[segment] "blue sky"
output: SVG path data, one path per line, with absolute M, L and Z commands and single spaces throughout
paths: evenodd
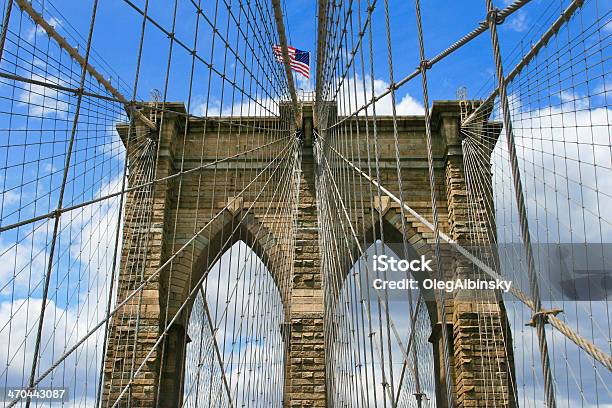
M 137 13 L 121 1 L 106 1 L 99 4 L 93 43 L 94 49 L 131 88 L 133 79 L 141 19 Z M 491 80 L 493 72 L 489 33 L 484 33 L 477 39 L 448 58 L 446 62 L 435 66 L 429 74 L 431 100 L 455 98 L 457 87 L 466 86 L 470 96 L 480 95 L 483 84 Z M 484 1 L 450 2 L 437 0 L 423 3 L 422 8 L 426 53 L 431 57 L 474 28 L 485 18 Z M 400 79 L 418 67 L 418 48 L 414 7 L 410 2 L 393 2 L 389 4 L 390 9 L 395 78 Z M 140 78 L 139 97 L 147 99 L 152 88 L 163 89 L 169 40 L 157 30 L 149 28 L 146 33 L 142 72 Z M 316 42 L 316 2 L 312 0 L 291 0 L 286 3 L 286 26 L 291 45 L 300 49 L 313 51 L 310 60 L 314 61 Z M 506 54 L 517 45 L 544 10 L 550 6 L 550 2 L 534 0 L 508 20 L 500 29 L 501 48 Z M 387 58 L 383 7 L 384 3 L 380 1 L 374 14 L 375 79 L 388 80 Z M 71 7 L 61 9 L 65 21 L 69 21 L 79 32 L 86 33 L 91 11 L 91 2 L 71 2 Z M 193 36 L 194 15 L 191 4 L 181 3 L 177 11 L 177 37 L 190 44 Z M 172 1 L 150 3 L 150 16 L 167 28 L 171 27 Z M 170 75 L 175 82 L 167 100 L 186 100 L 187 86 L 184 77 Z M 420 80 L 416 78 L 399 91 L 399 99 L 408 93 L 417 100 L 422 101 Z M 182 51 L 176 51 L 171 73 L 188 72 L 188 60 L 183 58 Z M 195 84 L 195 94 L 204 89 L 203 84 Z M 144 0 L 134 1 L 139 7 L 144 7 Z M 302 88 L 306 85 L 305 81 L 299 81 Z M 506 6 L 498 1 L 498 7 Z M 154 67 L 150 61 L 157 61 Z

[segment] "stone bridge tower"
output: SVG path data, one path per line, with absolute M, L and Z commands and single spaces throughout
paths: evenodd
M 117 288 L 118 303 L 144 280 L 151 279 L 141 297 L 134 297 L 110 323 L 108 349 L 105 357 L 104 400 L 114 400 L 130 378 L 131 367 L 125 367 L 126 356 L 135 356 L 135 365 L 144 367 L 129 389 L 132 407 L 164 406 L 177 407 L 181 404 L 186 318 L 176 319 L 163 339 L 166 343 L 162 354 L 156 340 L 208 266 L 216 261 L 215 256 L 240 239 L 244 240 L 264 262 L 277 284 L 284 307 L 286 321 L 282 328 L 286 349 L 285 362 L 284 405 L 288 407 L 333 407 L 334 396 L 327 394 L 325 335 L 325 303 L 324 294 L 315 175 L 317 163 L 313 153 L 315 120 L 312 105 L 303 103 L 301 115 L 301 154 L 297 174 L 299 197 L 297 212 L 285 211 L 273 219 L 261 213 L 256 196 L 228 197 L 224 185 L 206 186 L 201 197 L 194 193 L 213 168 L 187 173 L 178 184 L 175 178 L 128 193 L 126 204 L 121 268 Z M 456 407 L 480 407 L 486 392 L 490 403 L 493 394 L 500 406 L 514 407 L 510 386 L 513 368 L 510 341 L 491 334 L 483 344 L 479 331 L 479 320 L 495 321 L 503 328 L 507 322 L 501 301 L 492 300 L 484 307 L 474 308 L 474 302 L 448 299 L 445 319 L 438 317 L 435 305 L 428 304 L 433 329 L 430 335 L 434 356 L 438 407 L 445 407 L 445 376 L 442 369 L 441 332 L 446 329 L 451 343 L 452 378 Z M 228 156 L 249 137 L 274 142 L 271 135 L 237 131 L 231 124 L 190 118 L 186 130 L 183 103 L 167 103 L 158 134 L 150 134 L 146 127 L 136 124 L 129 136 L 127 124 L 118 127 L 131 158 L 130 171 L 138 172 L 140 160 L 156 160 L 157 180 L 176 174 L 182 166 L 186 169 L 204 166 L 215 159 L 212 147 L 202 143 L 202 132 L 213 132 L 227 149 Z M 435 164 L 441 229 L 459 243 L 469 246 L 474 225 L 470 225 L 460 132 L 460 105 L 458 101 L 434 102 L 432 113 Z M 429 188 L 424 117 L 406 116 L 397 119 L 400 143 L 401 171 L 407 204 L 430 220 L 432 214 Z M 389 200 L 383 200 L 381 215 L 390 234 L 405 234 L 417 252 L 432 255 L 434 234 L 414 217 L 407 216 L 403 232 L 400 208 Z M 382 185 L 397 186 L 392 117 L 377 117 Z M 246 163 L 237 156 L 224 162 L 223 167 L 240 169 L 228 183 L 244 183 L 250 180 L 249 166 L 261 169 L 267 164 L 259 162 Z M 293 124 L 282 118 L 241 118 L 264 128 L 290 129 Z M 449 276 L 460 277 L 473 273 L 473 268 L 451 257 L 443 261 Z M 130 141 L 138 136 L 159 143 L 158 156 L 151 158 L 152 151 L 138 151 Z M 361 214 L 368 214 L 371 208 L 351 209 L 351 216 L 375 237 L 376 229 Z M 172 263 L 172 277 L 166 272 L 153 276 L 154 272 L 168 262 Z M 261 157 L 278 152 L 285 146 L 271 143 Z M 210 231 L 191 242 L 194 231 L 207 225 Z M 278 197 L 273 205 L 288 206 L 286 197 Z M 171 258 L 172 253 L 186 245 L 179 257 Z M 152 109 L 148 113 L 153 119 L 161 114 Z M 151 220 L 151 228 L 146 229 L 144 216 Z M 498 356 L 495 363 L 489 358 L 490 352 Z M 151 211 L 136 211 L 144 206 Z M 364 125 L 364 117 L 355 119 Z M 278 165 L 290 166 L 289 160 Z M 211 217 L 227 206 L 217 217 Z M 145 352 L 153 347 L 152 355 Z

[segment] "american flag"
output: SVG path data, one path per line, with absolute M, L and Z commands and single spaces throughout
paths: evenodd
M 309 78 L 310 67 L 309 66 L 309 52 L 300 50 L 290 46 L 288 46 L 288 52 L 290 61 L 290 65 L 294 71 L 302 74 L 307 78 Z M 273 45 L 273 51 L 278 62 L 283 62 L 282 49 L 280 45 Z

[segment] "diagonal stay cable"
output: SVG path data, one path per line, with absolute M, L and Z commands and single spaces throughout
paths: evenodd
M 391 93 L 391 87 L 395 92 L 411 80 L 417 77 L 421 71 L 419 67 L 403 78 L 378 95 L 372 98 L 359 108 L 327 128 L 326 130 L 338 126 L 347 120 L 358 115 L 362 111 L 366 110 L 370 106 L 385 97 Z M 432 58 L 427 60 L 428 64 L 430 68 L 435 64 L 439 62 L 449 55 L 456 51 L 469 42 L 488 30 L 488 26 L 487 22 L 480 22 L 478 27 L 460 39 Z M 500 17 L 505 19 L 517 11 L 532 0 L 517 0 L 499 12 Z M 585 1 L 583 0 L 575 0 L 578 1 Z
M 521 174 L 514 139 L 510 109 L 505 79 L 497 29 L 498 20 L 496 11 L 493 6 L 492 0 L 486 0 L 486 7 L 490 29 L 493 57 L 496 69 L 496 75 L 498 82 L 498 91 L 502 112 L 502 116 L 507 145 L 509 153 L 509 159 L 521 234 L 527 265 L 527 271 L 535 314 L 533 318 L 538 339 L 544 384 L 544 388 L 547 405 L 551 408 L 556 408 L 556 397 L 554 387 L 554 379 L 551 366 L 545 327 L 546 321 L 546 316 L 541 314 L 542 308 L 540 288 L 536 272 L 535 260 L 533 252 L 531 235 L 525 203 Z
M 111 408 L 115 408 L 123 396 L 131 386 L 135 379 L 146 364 L 151 355 L 159 345 L 161 341 L 165 336 L 170 328 L 179 317 L 181 313 L 190 302 L 200 288 L 202 282 L 206 279 L 207 275 L 203 274 L 181 305 L 176 311 L 174 316 L 170 321 L 166 322 L 166 326 L 163 331 L 158 337 L 155 343 L 151 346 L 149 351 L 138 368 L 134 371 L 132 376 L 128 382 L 117 396 L 115 402 Z M 212 219 L 180 248 L 167 260 L 144 282 L 129 295 L 122 303 L 119 307 L 126 303 L 126 300 L 130 299 L 138 292 L 142 289 L 147 282 L 151 281 L 151 278 L 156 276 L 168 265 L 173 261 L 182 250 L 190 245 L 218 215 L 222 213 L 243 193 L 247 186 L 236 196 Z M 256 198 L 250 205 L 245 214 L 251 209 L 272 178 L 270 176 L 263 185 Z M 263 174 L 267 169 L 280 155 L 269 163 L 258 175 Z M 274 171 L 276 172 L 281 165 L 277 165 Z M 255 179 L 254 178 L 249 185 L 253 183 Z M 287 149 L 288 145 L 283 151 Z
M 324 155 L 321 155 L 324 159 L 327 171 L 332 181 L 333 189 L 338 197 L 338 201 L 342 204 L 342 209 L 345 217 L 348 221 L 352 236 L 358 248 L 358 252 L 362 255 L 366 253 L 363 249 L 351 222 L 350 216 L 347 211 L 337 186 L 335 182 L 328 162 Z M 393 331 L 402 352 L 404 361 L 408 362 L 409 358 L 408 354 L 411 350 L 406 351 L 403 343 L 395 325 L 389 316 L 389 323 L 390 327 Z M 366 263 L 366 274 L 369 275 L 370 273 L 368 265 Z M 382 304 L 386 310 L 388 308 L 383 301 Z M 392 395 L 390 395 L 391 402 L 395 400 Z M 351 255 L 352 261 L 356 262 L 357 260 L 353 258 L 352 253 Z M 376 294 L 380 299 L 380 294 L 376 293 Z M 357 280 L 357 284 L 359 287 L 359 283 Z
M 548 44 L 549 40 L 562 28 L 564 24 L 568 22 L 573 15 L 583 4 L 585 0 L 574 0 L 562 13 L 559 17 L 530 49 L 523 57 L 511 72 L 506 76 L 505 81 L 506 85 L 512 82 L 514 78 L 520 74 L 524 67 L 528 65 L 532 59 L 536 57 L 541 49 Z M 499 92 L 499 88 L 497 86 L 486 99 L 484 99 L 481 105 L 472 112 L 466 119 L 462 121 L 462 127 L 474 121 L 490 103 L 494 101 Z
M 568 325 L 560 319 L 555 316 L 550 315 L 547 320 L 551 325 L 585 351 L 592 357 L 610 370 L 612 370 L 612 356 L 603 351 L 582 336 L 577 333 Z M 385 187 L 347 159 L 335 149 L 331 146 L 329 146 L 331 150 L 350 166 L 351 168 L 383 192 L 387 196 L 396 203 L 403 206 L 408 212 L 429 229 L 433 231 L 433 225 L 425 218 L 405 203 L 401 202 L 398 197 Z M 451 247 L 473 263 L 481 270 L 494 279 L 503 279 L 503 277 L 489 266 L 443 232 L 440 232 L 440 238 L 450 245 Z M 515 286 L 511 286 L 510 291 L 514 296 L 532 310 L 535 310 L 535 306 L 532 300 L 528 296 Z
M 153 109 L 155 112 L 168 113 L 192 119 L 204 119 L 211 122 L 227 124 L 232 126 L 279 132 L 281 131 L 276 129 L 263 128 L 259 126 L 250 125 L 243 123 L 238 123 L 231 120 L 235 116 L 219 117 L 198 115 L 162 106 L 156 106 L 153 108 L 150 103 L 134 100 L 130 103 L 134 108 L 149 109 Z M 80 92 L 79 89 L 66 86 L 51 82 L 34 79 L 11 73 L 4 72 L 0 72 L 0 78 L 8 79 L 39 86 L 76 95 Z M 115 97 L 89 91 L 82 90 L 83 95 L 89 97 L 123 104 L 122 100 Z M 133 111 L 137 114 L 142 112 L 137 109 Z M 267 108 L 268 113 L 275 113 Z M 29 91 L 36 95 L 38 93 L 34 91 Z M 268 116 L 261 116 L 257 118 L 265 118 Z M 244 93 L 244 89 L 239 91 Z M 4 81 L 3 84 L 9 84 Z M 11 129 L 15 131 L 19 129 Z
M 28 390 L 32 390 L 60 364 L 86 341 L 90 337 L 135 296 L 147 285 L 163 271 L 172 261 L 213 223 L 226 210 L 231 207 L 238 198 L 286 151 L 292 144 L 288 144 L 285 148 L 258 173 L 245 187 L 222 208 L 200 229 L 175 252 L 158 268 L 144 281 L 129 294 L 109 313 L 101 320 L 77 342 L 71 347 L 31 384 Z M 15 405 L 20 400 L 15 400 L 6 407 L 9 408 Z
M 57 217 L 63 213 L 75 210 L 92 204 L 110 199 L 145 187 L 163 182 L 191 173 L 201 171 L 218 164 L 265 148 L 290 138 L 293 136 L 286 136 L 272 142 L 220 159 L 180 172 L 176 173 L 127 188 L 122 191 L 119 191 L 95 198 L 72 206 L 68 206 L 48 213 L 37 216 L 12 224 L 6 226 L 0 227 L 0 233 L 31 223 Z
M 19 7 L 29 15 L 33 19 L 35 23 L 39 25 L 46 31 L 48 35 L 56 41 L 60 47 L 66 51 L 75 60 L 114 96 L 119 100 L 131 111 L 133 110 L 136 116 L 141 120 L 151 129 L 156 129 L 156 125 L 141 112 L 136 110 L 132 109 L 132 104 L 107 80 L 92 66 L 89 64 L 87 56 L 85 57 L 81 56 L 77 50 L 73 47 L 35 10 L 30 3 L 25 0 L 15 0 Z
M 215 355 L 218 361 L 222 376 L 223 384 L 229 400 L 229 406 L 232 407 L 234 406 L 232 399 L 231 391 L 227 381 L 227 377 L 224 364 L 223 359 L 220 353 L 218 343 L 215 336 L 211 335 L 212 341 L 214 347 Z M 210 331 L 213 332 L 213 328 L 214 326 L 210 314 L 206 297 L 202 297 L 207 322 L 209 326 Z M 119 397 L 117 403 L 120 399 Z M 115 403 L 113 406 L 117 405 Z
M 42 291 L 42 298 L 37 331 L 32 360 L 32 364 L 30 376 L 28 384 L 30 388 L 34 387 L 34 381 L 38 366 L 41 341 L 47 303 L 47 299 L 53 266 L 53 260 L 58 239 L 58 233 L 60 225 L 60 217 L 56 217 L 54 222 L 52 239 L 51 240 L 46 271 Z M 81 105 L 83 97 L 80 93 L 77 99 L 75 112 L 73 118 L 70 140 L 67 150 L 61 186 L 57 203 L 57 209 L 62 209 L 64 199 L 72 155 L 72 151 L 75 144 Z M 85 57 L 80 76 L 80 88 L 84 87 L 87 72 L 86 68 L 91 46 L 98 2 L 94 0 L 89 26 L 89 30 Z M 31 398 L 29 395 L 26 400 L 26 408 L 30 408 Z

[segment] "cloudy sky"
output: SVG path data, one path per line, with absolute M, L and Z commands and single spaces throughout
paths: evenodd
M 570 54 L 559 38 L 540 60 L 539 66 L 554 67 L 553 62 L 576 70 L 529 71 L 511 85 L 513 115 L 518 142 L 524 147 L 520 153 L 522 169 L 530 181 L 524 186 L 534 233 L 560 240 L 597 242 L 610 240 L 610 222 L 612 166 L 610 162 L 609 58 L 610 8 L 608 3 L 591 0 L 567 36 L 576 36 L 579 46 Z M 0 127 L 7 140 L 2 147 L 2 225 L 52 210 L 57 200 L 65 146 L 70 117 L 66 111 L 75 103 L 74 97 L 33 84 L 12 89 L 5 80 L 0 86 Z M 117 224 L 118 200 L 111 200 L 72 212 L 62 220 L 51 298 L 43 333 L 51 340 L 43 343 L 42 366 L 47 366 L 97 322 L 104 313 Z M 0 350 L 0 380 L 9 385 L 28 377 L 41 290 L 52 223 L 45 219 L 31 227 L 0 235 L 0 334 L 7 340 Z M 87 101 L 89 127 L 78 134 L 76 172 L 70 176 L 69 203 L 79 203 L 120 189 L 123 151 L 113 125 L 126 117 L 117 105 L 108 110 Z M 99 4 L 92 44 L 94 63 L 129 99 L 134 81 L 141 16 L 123 1 L 106 1 Z M 428 71 L 430 100 L 455 99 L 458 87 L 467 87 L 468 98 L 484 97 L 493 88 L 494 76 L 489 36 L 488 32 Z M 485 19 L 484 1 L 459 2 L 436 0 L 422 3 L 427 56 L 435 55 Z M 565 407 L 578 401 L 581 407 L 607 407 L 612 401 L 608 387 L 611 373 L 591 368 L 583 373 L 575 373 L 593 362 L 585 358 L 575 363 L 576 351 L 559 339 L 563 351 L 555 355 L 559 377 L 565 381 Z M 499 30 L 507 72 L 568 1 L 535 0 L 507 20 Z M 392 1 L 390 5 L 395 79 L 402 78 L 419 66 L 414 6 L 409 2 Z M 169 48 L 168 37 L 149 25 L 146 32 L 137 95 L 146 101 L 152 89 L 164 90 Z M 63 59 L 64 69 L 49 69 L 42 57 L 48 44 L 44 32 L 18 13 L 13 19 L 26 43 L 38 45 L 31 62 L 32 78 L 76 88 L 79 70 Z M 230 114 L 241 109 L 215 79 L 209 93 L 206 66 L 197 65 L 190 110 L 197 115 Z M 290 45 L 314 53 L 316 47 L 315 6 L 314 0 L 291 0 L 286 2 L 286 23 Z M 519 236 L 510 192 L 506 153 L 502 144 L 495 152 L 494 179 L 499 224 L 511 242 Z M 72 44 L 82 43 L 88 29 L 92 2 L 45 2 L 59 8 L 48 16 L 48 21 L 64 33 L 73 33 Z M 99 360 L 87 356 L 100 354 L 100 336 L 95 336 L 60 368 L 80 390 L 95 388 Z M 607 307 L 583 303 L 567 318 L 603 348 L 611 332 Z M 383 3 L 379 1 L 373 18 L 374 42 L 374 92 L 383 92 L 389 84 Z M 188 78 L 191 56 L 177 46 L 173 52 L 167 100 L 188 102 Z M 419 78 L 398 90 L 398 114 L 420 114 L 424 108 Z M 191 2 L 178 3 L 176 37 L 191 44 L 195 19 Z M 529 387 L 538 367 L 524 358 L 520 362 L 526 406 L 540 407 L 539 395 Z M 150 15 L 165 28 L 171 27 L 173 2 L 150 1 Z M 522 328 L 524 310 L 518 309 L 515 323 L 517 348 L 533 343 L 532 335 Z M 261 89 L 253 97 L 264 107 L 274 110 L 275 89 Z M 57 150 L 42 144 L 51 125 L 63 132 L 54 143 Z M 583 31 L 605 45 L 593 55 L 588 40 L 579 36 Z M 379 115 L 392 112 L 388 97 L 377 104 Z M 313 82 L 296 76 L 298 88 L 312 90 Z M 5 147 L 38 141 L 39 150 Z M 209 38 L 200 38 L 201 53 L 209 53 Z M 593 151 L 578 150 L 575 144 L 586 139 Z M 7 128 L 29 131 L 25 143 L 19 132 L 6 133 Z M 85 393 L 73 391 L 74 400 L 87 403 Z M 38 122 L 22 119 L 19 113 L 44 118 Z M 205 14 L 213 15 L 212 2 L 204 2 Z M 218 67 L 224 63 L 218 50 L 213 62 Z M 599 400 L 592 399 L 593 385 L 598 386 Z M 88 142 L 92 129 L 101 136 Z M 145 0 L 135 0 L 134 4 L 143 8 Z M 538 358 L 532 350 L 521 355 Z M 570 227 L 566 218 L 577 220 Z M 252 113 L 263 114 L 262 106 Z M 400 308 L 394 314 L 405 317 Z M 242 103 L 243 110 L 253 106 Z M 4 62 L 1 69 L 11 70 Z

